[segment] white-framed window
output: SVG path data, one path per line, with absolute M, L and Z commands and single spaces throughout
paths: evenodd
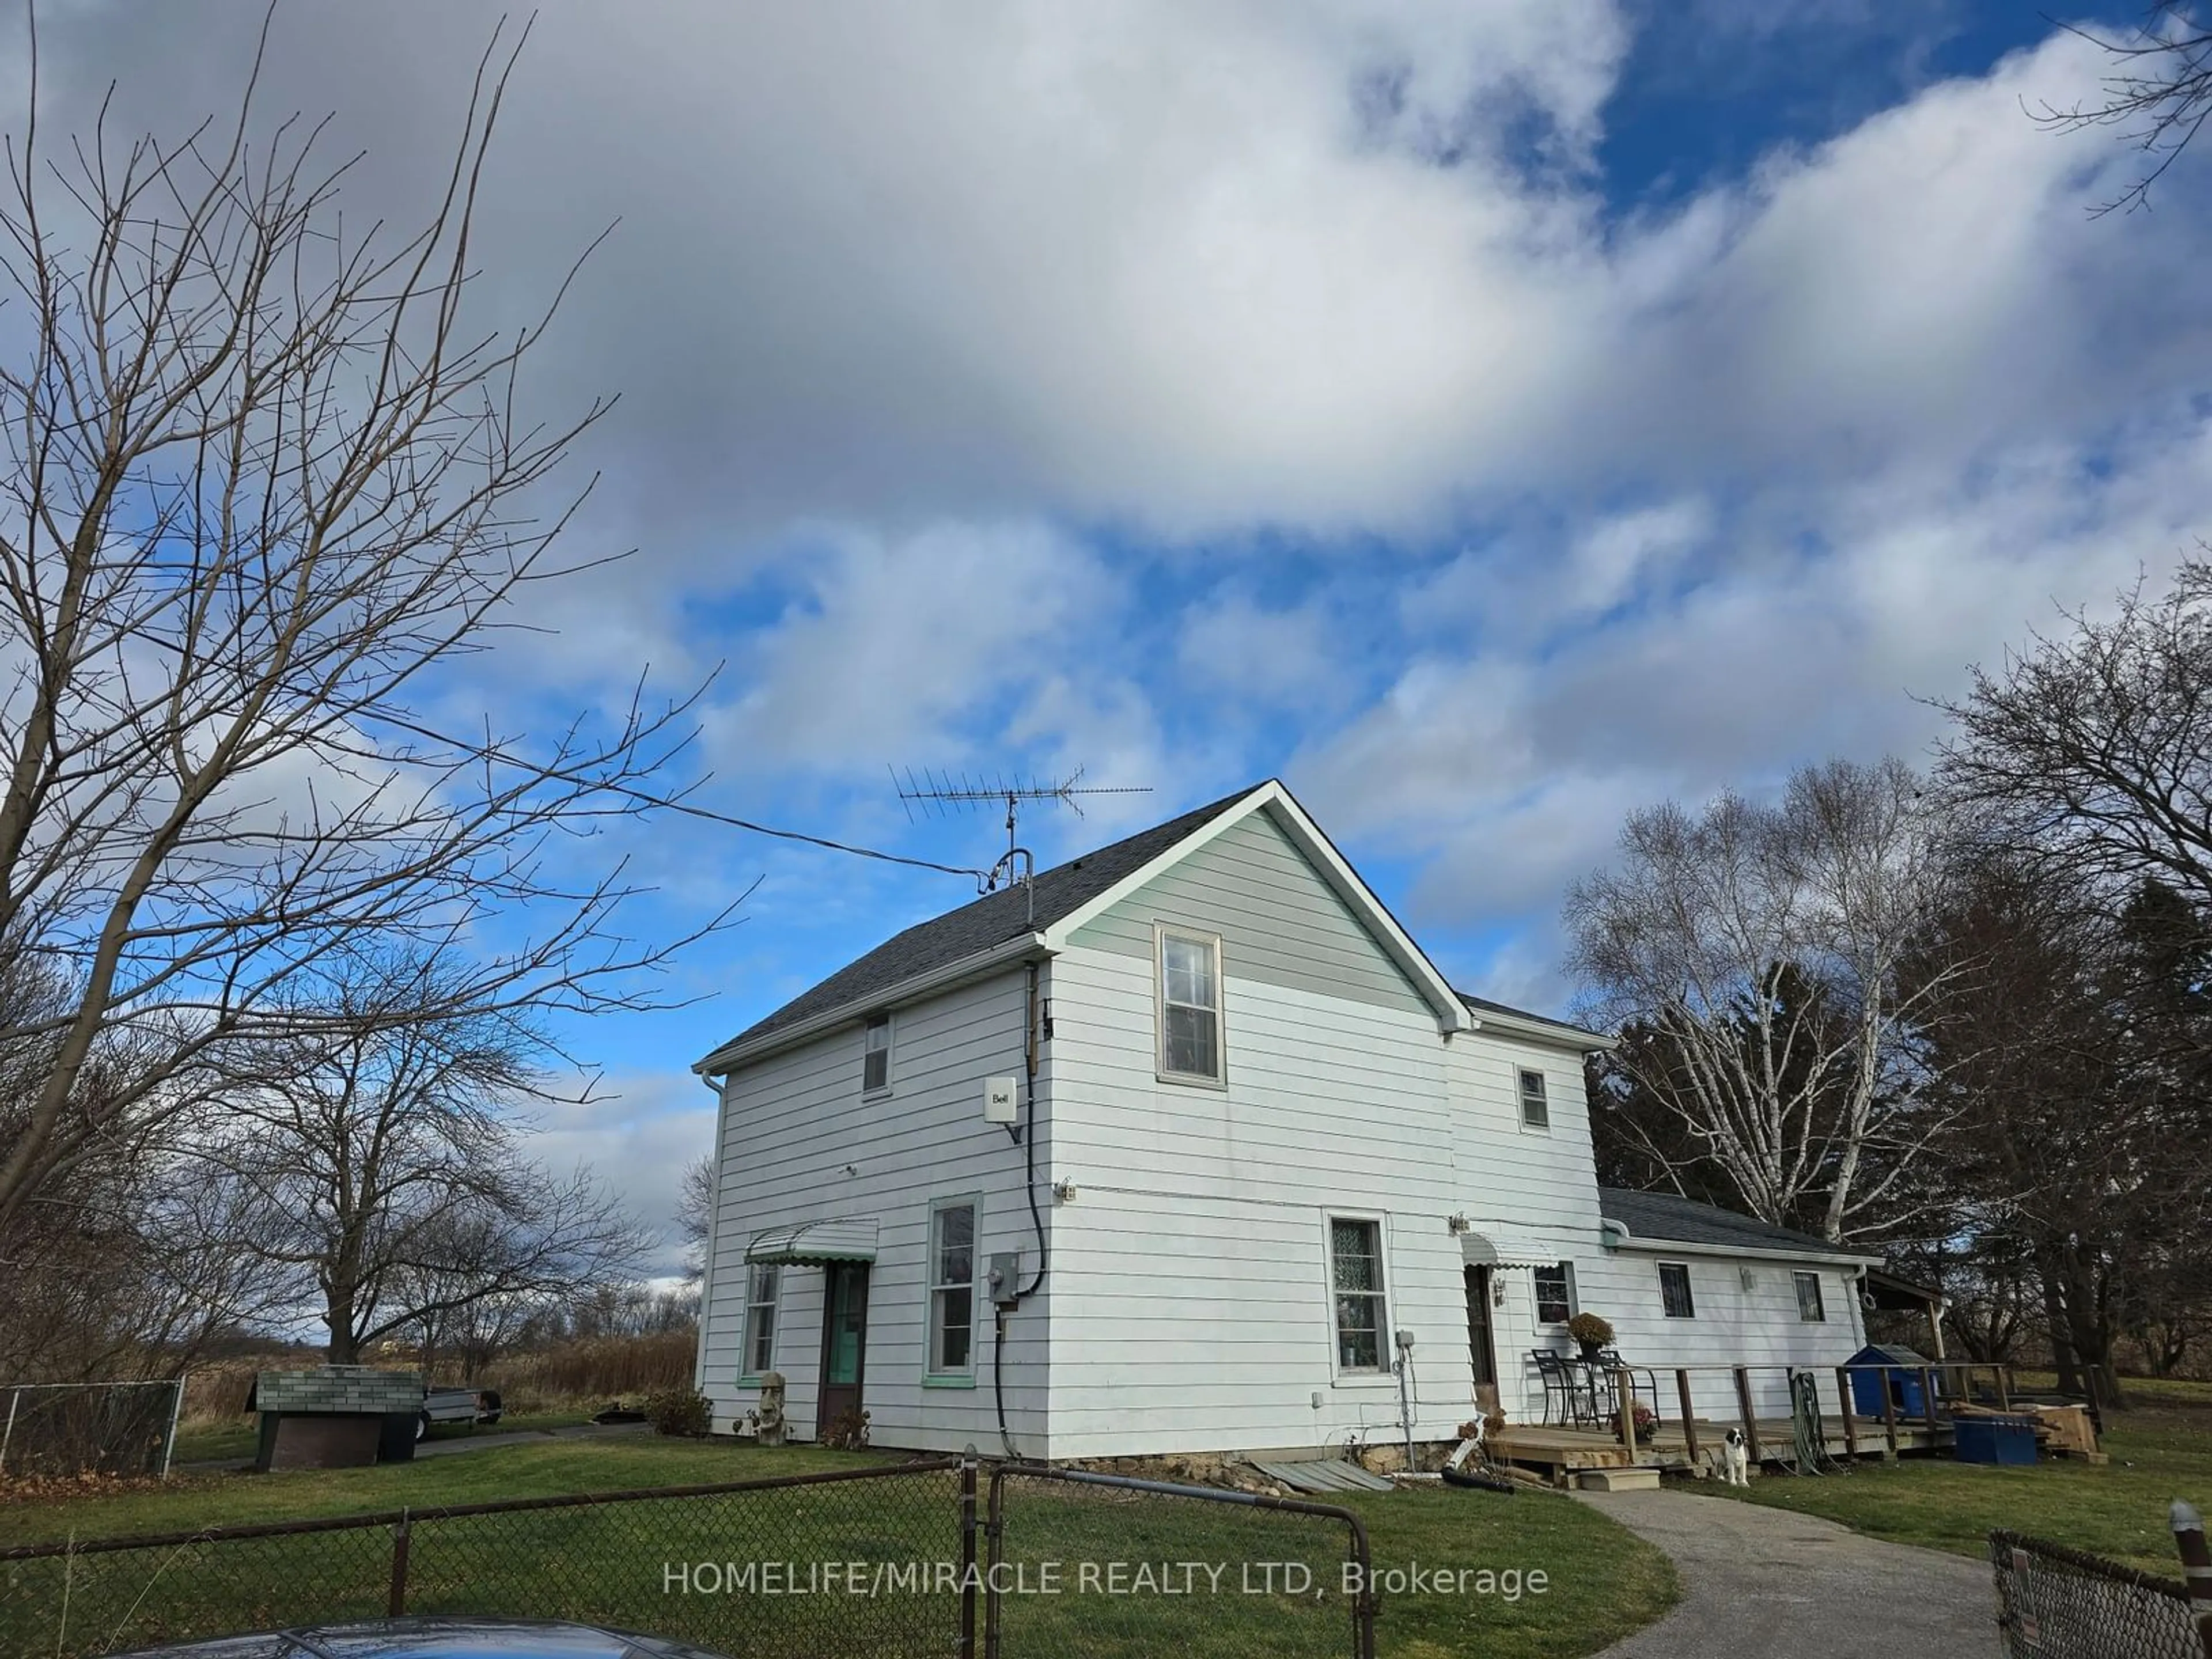
M 753 1264 L 748 1268 L 741 1375 L 755 1378 L 773 1369 L 774 1340 L 780 1290 L 780 1269 L 774 1265 Z
M 1670 1319 L 1692 1319 L 1695 1317 L 1694 1302 L 1688 1265 L 1662 1262 L 1657 1267 L 1664 1316 Z
M 1388 1328 L 1380 1223 L 1376 1219 L 1331 1217 L 1328 1222 L 1331 1291 L 1338 1371 L 1347 1373 L 1379 1373 L 1386 1369 Z
M 888 1012 L 870 1017 L 866 1023 L 864 1038 L 863 1093 L 876 1093 L 890 1087 L 892 1045 L 892 1019 Z
M 1221 1003 L 1220 944 L 1219 937 L 1156 923 L 1156 968 L 1159 1074 L 1164 1078 L 1220 1084 L 1224 1076 Z
M 1801 1321 L 1807 1322 L 1826 1322 L 1825 1309 L 1820 1277 L 1815 1272 L 1796 1272 L 1793 1276 Z
M 972 1376 L 975 1366 L 975 1334 L 977 1206 L 972 1199 L 939 1200 L 931 1209 L 927 1370 L 932 1376 L 960 1377 Z
M 1517 1087 L 1521 1122 L 1524 1128 L 1547 1131 L 1550 1125 L 1545 1073 L 1538 1070 L 1524 1068 L 1517 1072 Z
M 1532 1269 L 1538 1323 L 1547 1325 L 1565 1325 L 1577 1310 L 1573 1262 L 1565 1261 Z

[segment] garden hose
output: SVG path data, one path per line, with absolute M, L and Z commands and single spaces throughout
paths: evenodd
M 1830 1462 L 1826 1454 L 1826 1438 L 1820 1406 L 1816 1375 L 1809 1370 L 1790 1372 L 1790 1382 L 1794 1449 L 1794 1473 L 1800 1475 L 1824 1474 L 1823 1465 Z

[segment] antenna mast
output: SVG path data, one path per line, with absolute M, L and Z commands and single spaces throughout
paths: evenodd
M 1058 803 L 1084 816 L 1079 797 L 1152 793 L 1149 787 L 1083 786 L 1084 769 L 1080 768 L 1058 781 L 1025 781 L 1018 774 L 1010 781 L 998 776 L 970 778 L 967 774 L 939 774 L 927 768 L 918 779 L 911 769 L 892 775 L 896 790 L 911 820 L 921 815 L 944 817 L 991 803 L 1005 803 L 1008 850 L 981 882 L 981 892 L 997 890 L 1002 871 L 1009 881 L 1014 878 L 1017 861 L 1021 865 L 1020 878 L 1030 891 L 1030 915 L 1034 919 L 1034 856 L 1018 843 L 1017 828 L 1020 806 L 1028 802 Z

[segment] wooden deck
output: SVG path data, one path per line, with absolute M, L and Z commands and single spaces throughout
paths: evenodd
M 1695 1428 L 1701 1455 L 1694 1469 L 1680 1423 L 1671 1419 L 1659 1426 L 1648 1443 L 1632 1454 L 1606 1429 L 1510 1424 L 1490 1439 L 1490 1454 L 1498 1461 L 1523 1466 L 1562 1480 L 1582 1470 L 1638 1467 L 1705 1474 L 1733 1421 L 1698 1419 Z M 1842 1419 L 1829 1414 L 1823 1420 L 1826 1453 L 1840 1461 L 1850 1455 L 1853 1436 L 1859 1456 L 1886 1455 L 1889 1446 L 1883 1419 L 1854 1415 L 1848 1437 Z M 1896 1425 L 1899 1452 L 1947 1448 L 1952 1442 L 1951 1423 L 1944 1418 L 1933 1431 L 1916 1418 Z M 1755 1425 L 1762 1458 L 1770 1462 L 1793 1455 L 1795 1433 L 1788 1419 L 1761 1419 Z

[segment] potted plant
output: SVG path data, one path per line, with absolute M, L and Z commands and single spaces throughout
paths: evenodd
M 1632 1416 L 1635 1444 L 1648 1444 L 1656 1424 L 1656 1414 L 1650 1407 L 1638 1401 L 1632 1406 Z M 1621 1437 L 1620 1423 L 1616 1418 L 1613 1428 L 1614 1437 L 1618 1440 Z
M 1613 1328 L 1607 1321 L 1593 1313 L 1584 1311 L 1575 1314 L 1567 1322 L 1568 1334 L 1579 1344 L 1583 1358 L 1594 1362 L 1603 1349 L 1613 1342 L 1614 1335 Z

